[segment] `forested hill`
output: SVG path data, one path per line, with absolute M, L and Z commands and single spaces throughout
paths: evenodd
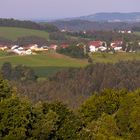
M 129 30 L 136 26 L 136 27 L 140 27 L 140 12 L 126 13 L 122 13 L 114 12 L 112 13 L 97 13 L 85 16 L 71 18 L 67 18 L 59 20 L 53 21 L 52 24 L 56 26 L 60 29 L 64 29 L 64 28 L 71 31 L 92 30 L 111 30 L 118 29 Z
M 140 62 L 133 61 L 125 63 L 123 62 L 113 65 L 96 64 L 83 70 L 70 70 L 63 73 L 62 72 L 55 76 L 54 79 L 49 79 L 45 82 L 41 81 L 36 81 L 36 77 L 30 68 L 20 65 L 12 68 L 13 72 L 8 70 L 9 64 L 4 66 L 1 72 L 5 72 L 7 76 L 12 73 L 12 77 L 14 81 L 9 81 L 0 77 L 0 140 L 140 140 L 140 89 L 138 89 L 140 81 Z M 80 99 L 82 103 L 77 109 L 73 110 L 70 109 L 65 105 L 70 103 L 70 98 L 73 104 L 77 104 Z M 125 85 L 134 89 L 129 91 L 125 89 L 117 89 L 118 87 L 122 87 Z M 33 102 L 28 98 L 39 98 L 42 97 L 44 101 L 38 100 L 37 102 Z M 94 92 L 94 87 L 100 87 L 104 90 Z M 67 104 L 63 104 L 62 102 L 55 101 L 60 98 Z M 86 95 L 89 91 L 91 88 L 90 97 Z M 103 89 L 108 85 L 112 89 Z M 86 92 L 84 95 L 81 91 L 85 88 Z M 83 96 L 87 99 L 82 100 Z M 52 102 L 52 97 L 54 101 L 56 102 Z M 12 86 L 12 82 L 15 86 Z M 18 90 L 20 86 L 21 90 Z M 116 89 L 112 88 L 116 86 Z
M 90 21 L 84 20 L 74 19 L 76 20 L 64 21 L 58 21 L 52 22 L 50 23 L 56 26 L 61 30 L 64 29 L 70 31 L 81 31 L 85 30 L 96 31 L 103 31 L 118 30 L 131 30 L 135 27 L 140 27 L 140 23 L 139 22 L 133 23 L 117 22 L 104 22 Z
M 129 22 L 135 22 L 140 21 L 140 12 L 125 13 L 114 12 L 112 13 L 98 13 L 86 16 L 79 17 L 76 19 L 79 19 L 91 21 L 109 21 L 114 22 L 114 21 Z
M 17 27 L 24 28 L 33 29 L 40 30 L 44 30 L 48 32 L 54 32 L 58 31 L 58 28 L 53 25 L 49 24 L 50 23 L 40 24 L 35 22 L 24 20 L 24 21 L 13 19 L 6 19 L 0 18 L 0 26 L 5 27 Z
M 66 20 L 64 21 L 68 20 L 66 21 L 75 20 L 82 20 L 91 21 L 104 22 L 102 21 L 107 22 L 117 22 L 115 21 L 120 22 L 139 22 L 140 20 L 140 12 L 132 12 L 128 13 L 112 12 L 100 12 L 102 13 L 97 13 L 84 16 L 69 18 L 65 18 L 60 20 Z

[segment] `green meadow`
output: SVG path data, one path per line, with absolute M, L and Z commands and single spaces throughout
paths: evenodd
M 2 66 L 4 62 L 9 62 L 14 66 L 21 64 L 27 66 L 32 67 L 35 71 L 38 76 L 42 77 L 50 75 L 60 70 L 68 68 L 76 68 L 83 67 L 88 65 L 88 63 L 86 59 L 76 59 L 68 57 L 63 55 L 57 54 L 51 54 L 47 53 L 49 54 L 38 55 L 22 56 L 0 56 L 0 67 Z
M 0 27 L 0 37 L 1 37 L 11 40 L 15 41 L 16 39 L 20 37 L 31 36 L 35 36 L 42 37 L 48 39 L 49 35 L 46 31 L 35 30 L 31 29 L 20 28 L 14 27 Z
M 136 32 L 135 32 L 132 34 L 139 35 L 140 37 L 140 32 L 138 31 Z
M 136 60 L 140 60 L 140 52 L 134 53 L 128 53 L 123 52 L 119 53 L 112 54 L 108 53 L 95 53 L 91 55 L 93 62 L 94 63 L 98 63 L 96 62 L 103 63 L 115 63 L 119 61 L 127 61 Z
M 89 64 L 87 59 L 77 59 L 62 55 L 55 53 L 50 53 L 34 55 L 24 56 L 20 56 L 14 55 L 10 56 L 5 53 L 1 51 L 0 52 L 0 67 L 2 66 L 4 62 L 9 62 L 14 66 L 22 64 L 23 65 L 31 67 L 35 70 L 36 74 L 40 77 L 44 77 L 49 76 L 61 70 L 69 68 L 78 68 L 87 66 Z M 95 53 L 91 55 L 92 59 L 93 59 L 93 63 L 115 63 L 119 61 L 138 60 L 140 60 L 140 52 L 138 53 L 117 53 L 113 54 L 105 53 Z

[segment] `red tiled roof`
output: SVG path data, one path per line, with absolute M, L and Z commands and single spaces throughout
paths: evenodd
M 70 46 L 66 44 L 64 44 L 59 46 L 62 48 L 68 48 Z
M 98 47 L 102 46 L 103 42 L 101 41 L 91 41 L 90 43 L 89 41 L 89 46 L 92 46 L 90 45 L 97 47 Z
M 52 48 L 57 46 L 58 45 L 52 44 L 49 46 Z
M 114 47 L 119 47 L 124 43 L 121 41 L 114 41 L 111 43 L 111 47 L 116 48 Z

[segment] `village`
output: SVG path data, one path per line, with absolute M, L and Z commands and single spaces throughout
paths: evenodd
M 5 51 L 12 54 L 21 55 L 33 55 L 37 54 L 41 52 L 49 52 L 47 51 L 57 52 L 55 51 L 59 48 L 60 49 L 65 49 L 71 46 L 72 45 L 67 44 L 63 44 L 59 45 L 55 44 L 40 46 L 37 44 L 31 44 L 23 46 L 15 45 L 6 45 L 0 44 L 0 51 Z M 98 41 L 91 41 L 87 44 L 86 45 L 82 43 L 80 43 L 74 46 L 76 47 L 80 45 L 81 47 L 86 48 L 87 52 L 91 53 L 100 52 L 108 52 L 106 51 L 110 52 L 135 52 L 135 50 L 130 49 L 133 47 L 130 47 L 129 51 L 127 51 L 128 44 L 126 44 L 125 49 L 123 49 L 123 45 L 124 45 L 123 41 L 119 40 L 114 41 L 109 44 L 108 44 L 104 41 L 96 40 Z M 140 43 L 138 43 L 138 46 L 140 46 Z

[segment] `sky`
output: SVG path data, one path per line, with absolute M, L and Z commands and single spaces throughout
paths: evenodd
M 140 0 L 0 0 L 0 18 L 7 18 L 26 19 L 54 19 L 72 17 L 83 16 L 92 14 L 100 12 L 140 12 L 140 7 L 139 9 L 140 4 Z

